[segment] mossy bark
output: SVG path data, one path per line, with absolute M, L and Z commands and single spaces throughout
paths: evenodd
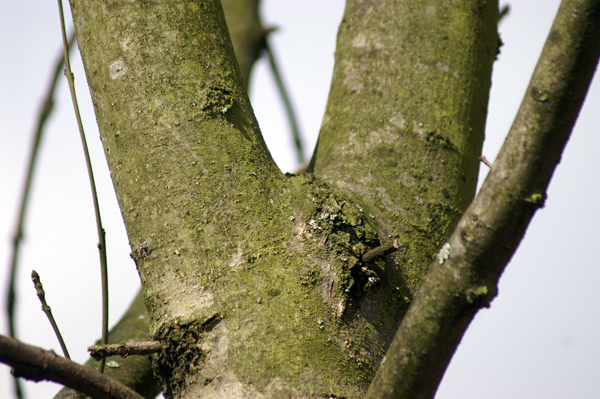
M 433 256 L 474 196 L 479 168 L 479 158 L 483 141 L 492 67 L 498 48 L 497 20 L 498 16 L 498 1 L 376 1 L 350 0 L 347 4 L 338 34 L 334 75 L 318 145 L 312 160 L 313 172 L 333 185 L 350 192 L 379 219 L 379 234 L 398 236 L 408 250 L 395 257 L 412 292 L 417 290 Z
M 448 9 L 411 9 L 396 1 L 389 10 L 435 18 L 415 25 L 389 25 L 390 32 L 446 24 L 448 37 L 438 33 L 421 42 L 404 38 L 408 54 L 441 49 L 449 39 L 452 43 L 441 58 L 414 55 L 412 63 L 396 69 L 368 69 L 371 77 L 350 72 L 350 93 L 339 82 L 345 54 L 369 45 L 365 60 L 375 65 L 400 64 L 406 53 L 396 51 L 389 39 L 381 38 L 388 52 L 378 50 L 379 36 L 370 33 L 368 24 L 347 25 L 353 14 L 367 3 L 350 3 L 341 29 L 336 74 L 315 164 L 316 175 L 291 176 L 282 174 L 272 160 L 260 134 L 244 87 L 219 0 L 176 2 L 160 1 L 126 2 L 71 1 L 81 51 L 104 146 L 151 320 L 151 335 L 167 345 L 155 361 L 155 370 L 168 397 L 362 397 L 425 271 L 423 259 L 429 260 L 473 193 L 492 63 L 496 50 L 494 4 L 482 2 L 480 8 L 469 5 Z M 398 235 L 406 247 L 399 256 L 362 263 L 362 255 Z M 423 70 L 417 100 L 408 100 L 415 87 L 401 88 L 416 70 Z M 469 50 L 456 59 L 450 54 L 460 45 Z M 389 89 L 403 95 L 399 110 Z M 344 178 L 338 157 L 346 162 L 348 176 Z M 359 35 L 345 39 L 349 26 Z M 426 85 L 428 81 L 445 82 L 446 86 Z M 335 102 L 346 101 L 349 112 Z M 482 28 L 489 19 L 494 27 Z M 366 121 L 351 117 L 352 111 Z
M 260 55 L 260 50 L 264 47 L 265 31 L 262 27 L 258 12 L 259 0 L 227 0 L 222 2 L 232 41 L 244 83 L 247 87 L 252 67 Z M 107 368 L 104 373 L 118 380 L 144 396 L 150 398 L 155 398 L 161 389 L 153 375 L 150 359 L 145 356 L 135 356 L 118 360 L 119 368 Z M 140 341 L 148 340 L 149 327 L 148 316 L 143 301 L 143 294 L 141 289 L 137 296 L 121 319 L 110 331 L 109 343 Z M 64 387 L 54 398 L 62 398 L 71 397 L 74 393 L 72 389 Z M 91 358 L 84 364 L 90 368 L 97 369 L 98 362 Z
M 370 399 L 432 398 L 447 366 L 465 331 L 480 308 L 487 307 L 496 295 L 499 278 L 522 239 L 536 211 L 544 206 L 547 188 L 572 130 L 597 67 L 600 56 L 600 3 L 596 0 L 564 0 L 560 7 L 543 50 L 516 117 L 504 144 L 476 198 L 470 205 L 434 261 L 410 309 L 405 316 L 366 397 Z

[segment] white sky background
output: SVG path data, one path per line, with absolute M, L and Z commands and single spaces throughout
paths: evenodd
M 499 297 L 475 318 L 447 371 L 436 398 L 600 398 L 600 269 L 596 250 L 600 244 L 600 213 L 597 208 L 599 189 L 597 154 L 600 144 L 600 78 L 596 77 L 571 139 L 549 189 L 546 207 L 537 213 L 522 244 L 500 282 Z M 18 278 L 18 335 L 25 342 L 61 352 L 39 303 L 29 277 L 32 268 L 40 273 L 47 297 L 74 360 L 84 362 L 87 358 L 86 347 L 100 336 L 100 294 L 99 269 L 92 201 L 66 81 L 61 82 L 56 109 L 47 126 L 36 171 Z M 4 311 L 9 246 L 33 128 L 42 95 L 61 44 L 56 2 L 0 0 L 0 313 L 0 333 L 8 333 Z M 306 144 L 305 156 L 310 156 L 319 130 L 331 78 L 336 31 L 344 8 L 341 0 L 263 0 L 264 23 L 281 27 L 271 39 L 297 111 Z M 558 0 L 512 0 L 512 11 L 500 27 L 505 45 L 495 67 L 484 154 L 493 161 L 515 115 L 558 6 Z M 106 166 L 78 52 L 72 56 L 80 103 L 100 194 L 102 214 L 108 241 L 111 325 L 117 321 L 137 291 L 138 279 Z M 286 118 L 264 61 L 255 68 L 251 91 L 255 111 L 273 157 L 285 172 L 296 167 Z M 50 383 L 25 383 L 28 398 L 51 398 L 60 386 Z M 12 398 L 12 383 L 7 366 L 0 364 L 0 398 Z M 482 176 L 488 172 L 482 165 Z

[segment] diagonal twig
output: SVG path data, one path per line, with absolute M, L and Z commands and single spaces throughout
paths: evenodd
M 71 70 L 69 56 L 65 25 L 64 14 L 62 4 L 62 0 L 58 0 L 59 11 L 61 24 L 61 30 L 63 39 L 65 64 L 66 68 L 65 73 L 68 81 L 78 127 L 83 149 L 91 187 L 97 227 L 98 239 L 98 246 L 100 258 L 102 295 L 102 335 L 101 342 L 104 344 L 108 343 L 108 279 L 105 231 L 102 225 L 98 198 L 93 171 L 82 122 L 75 91 L 73 74 Z M 101 360 L 99 364 L 99 371 L 103 372 L 105 364 L 105 360 Z
M 65 358 L 70 359 L 68 351 L 57 324 L 52 314 L 50 306 L 47 303 L 45 299 L 45 293 L 38 273 L 33 269 L 31 275 L 36 291 L 36 293 L 42 305 L 42 310 L 46 315 L 52 327 L 62 349 Z
M 275 80 L 277 87 L 282 99 L 291 128 L 299 166 L 304 162 L 303 147 L 301 137 L 294 110 L 282 79 L 279 73 L 279 69 L 272 49 L 269 43 L 268 34 L 266 34 L 264 48 L 268 56 L 269 64 Z M 273 29 L 269 30 L 273 32 Z

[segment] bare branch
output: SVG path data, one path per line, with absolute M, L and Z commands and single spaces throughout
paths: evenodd
M 143 399 L 143 397 L 123 384 L 92 369 L 83 366 L 57 355 L 53 352 L 22 343 L 9 337 L 0 335 L 0 362 L 13 366 L 13 375 L 36 381 L 47 380 L 57 382 L 88 395 L 95 399 Z
M 225 15 L 236 57 L 245 87 L 248 88 L 251 72 L 255 63 L 260 57 L 260 53 L 265 45 L 265 38 L 269 31 L 262 26 L 262 22 L 259 13 L 259 0 L 237 0 L 233 1 L 223 1 L 222 5 Z
M 62 349 L 64 354 L 65 358 L 70 359 L 68 351 L 57 324 L 52 314 L 50 306 L 47 303 L 45 299 L 45 293 L 38 273 L 34 269 L 32 272 L 32 280 L 36 289 L 36 293 L 42 305 L 42 310 L 46 315 L 52 327 Z
M 505 4 L 500 10 L 499 13 L 498 24 L 500 24 L 510 13 L 511 9 L 509 4 Z
M 284 105 L 289 123 L 297 155 L 298 163 L 300 165 L 304 162 L 303 147 L 300 131 L 296 119 L 294 108 L 289 97 L 288 92 L 284 84 L 280 74 L 279 69 L 272 47 L 269 43 L 268 33 L 265 36 L 265 48 L 271 70 L 276 83 L 276 85 Z M 272 29 L 267 31 L 270 32 L 275 29 Z
M 372 261 L 391 253 L 396 251 L 401 248 L 397 239 L 388 242 L 368 252 L 362 256 L 362 261 L 365 263 Z
M 52 78 L 43 100 L 39 111 L 31 148 L 24 187 L 20 199 L 18 217 L 12 237 L 12 251 L 10 265 L 10 275 L 7 290 L 6 310 L 8 318 L 9 334 L 12 337 L 16 337 L 16 330 L 14 316 L 14 311 L 16 303 L 15 278 L 17 273 L 20 245 L 23 235 L 23 228 L 31 186 L 33 181 L 33 176 L 38 153 L 46 122 L 53 109 L 54 101 L 54 94 L 64 62 L 64 55 L 62 51 L 60 56 L 55 63 Z M 22 398 L 23 394 L 20 386 L 18 380 L 15 380 L 15 393 L 17 398 Z M 69 51 L 75 42 L 75 31 L 70 34 L 68 41 Z
M 117 356 L 126 357 L 132 355 L 148 355 L 159 352 L 162 348 L 161 342 L 157 341 L 144 341 L 146 342 L 125 343 L 102 345 L 94 345 L 89 347 L 88 350 L 90 356 L 97 360 L 112 356 Z
M 104 372 L 104 375 L 116 379 L 141 395 L 148 399 L 153 399 L 160 393 L 161 389 L 154 377 L 150 359 L 146 356 L 132 356 L 127 358 L 118 359 L 118 367 L 107 367 Z M 149 318 L 144 305 L 143 295 L 140 290 L 125 314 L 121 318 L 111 330 L 109 336 L 109 342 L 113 343 L 124 342 L 142 342 L 148 340 Z M 74 393 L 73 389 L 65 387 L 55 395 L 55 399 L 69 399 L 74 397 Z M 98 363 L 95 359 L 89 358 L 84 365 L 91 369 L 97 369 Z
M 59 13 L 60 17 L 64 51 L 65 67 L 65 75 L 68 81 L 75 114 L 86 163 L 92 194 L 98 237 L 98 247 L 100 259 L 101 279 L 102 305 L 102 336 L 101 340 L 103 344 L 108 343 L 108 311 L 109 307 L 108 302 L 108 281 L 106 243 L 105 237 L 106 233 L 102 225 L 99 203 L 93 170 L 78 104 L 75 89 L 74 80 L 74 76 L 71 70 L 63 9 L 62 4 L 62 0 L 58 0 Z M 103 372 L 105 364 L 101 361 L 98 368 L 100 372 Z
M 493 164 L 484 156 L 483 155 L 479 158 L 480 160 L 480 161 L 490 168 L 492 168 Z
M 39 147 L 44 130 L 45 124 L 53 109 L 54 103 L 54 94 L 64 63 L 64 55 L 62 51 L 60 56 L 56 61 L 53 70 L 52 78 L 43 100 L 39 111 L 29 159 L 25 183 L 23 189 L 20 200 L 20 205 L 18 213 L 18 217 L 12 237 L 12 243 L 11 270 L 8 289 L 7 290 L 7 310 L 9 321 L 10 336 L 16 336 L 15 326 L 13 318 L 16 299 L 14 284 L 17 269 L 20 244 L 23 234 L 23 228 L 29 195 Z M 68 41 L 68 48 L 71 49 L 75 39 L 75 32 L 71 32 Z

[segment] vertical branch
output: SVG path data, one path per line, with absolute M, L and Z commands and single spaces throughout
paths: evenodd
M 10 257 L 9 276 L 7 291 L 6 308 L 10 337 L 16 338 L 16 324 L 14 316 L 14 312 L 17 300 L 15 287 L 15 283 L 18 266 L 20 247 L 23 236 L 23 229 L 29 196 L 39 149 L 44 130 L 45 124 L 49 116 L 52 112 L 54 104 L 54 94 L 60 74 L 64 64 L 64 55 L 61 51 L 60 57 L 57 60 L 54 67 L 52 77 L 40 110 L 38 116 L 26 173 L 25 183 L 21 194 L 17 220 L 12 238 L 12 252 Z M 23 394 L 21 389 L 19 380 L 15 378 L 15 391 L 17 398 L 22 398 Z M 74 30 L 69 36 L 68 43 L 69 52 L 75 42 L 75 33 Z
M 379 235 L 400 237 L 405 250 L 393 256 L 400 266 L 399 273 L 412 292 L 417 291 L 428 269 L 431 258 L 455 225 L 475 194 L 486 119 L 492 68 L 498 45 L 497 21 L 498 17 L 497 1 L 476 2 L 465 0 L 450 2 L 438 0 L 428 2 L 426 8 L 422 2 L 374 0 L 367 7 L 361 0 L 348 0 L 338 33 L 333 77 L 325 114 L 310 169 L 329 184 L 349 192 L 359 201 L 365 201 L 381 227 Z
M 102 226 L 99 204 L 95 183 L 91 162 L 78 105 L 75 91 L 73 75 L 71 71 L 68 50 L 67 38 L 65 29 L 64 14 L 61 0 L 58 0 L 64 49 L 65 65 L 66 67 L 65 74 L 69 83 L 70 90 L 85 157 L 88 174 L 92 192 L 99 241 L 98 246 L 100 256 L 102 289 L 102 336 L 101 340 L 102 344 L 108 344 L 108 281 L 105 231 Z M 99 365 L 99 371 L 103 373 L 105 362 L 103 359 Z
M 297 154 L 298 164 L 300 165 L 304 162 L 303 149 L 298 126 L 295 115 L 295 113 L 283 82 L 279 73 L 279 69 L 277 65 L 273 51 L 268 41 L 268 37 L 265 37 L 265 50 L 268 56 L 269 64 L 279 92 L 283 101 L 290 125 Z
M 487 307 L 496 294 L 499 277 L 519 245 L 535 212 L 544 205 L 548 185 L 561 156 L 586 95 L 600 57 L 600 3 L 596 0 L 563 0 L 517 115 L 506 140 L 480 192 L 465 213 L 451 236 L 439 252 L 413 303 L 409 309 L 368 391 L 366 398 L 432 398 L 452 356 L 470 322 L 481 307 Z

